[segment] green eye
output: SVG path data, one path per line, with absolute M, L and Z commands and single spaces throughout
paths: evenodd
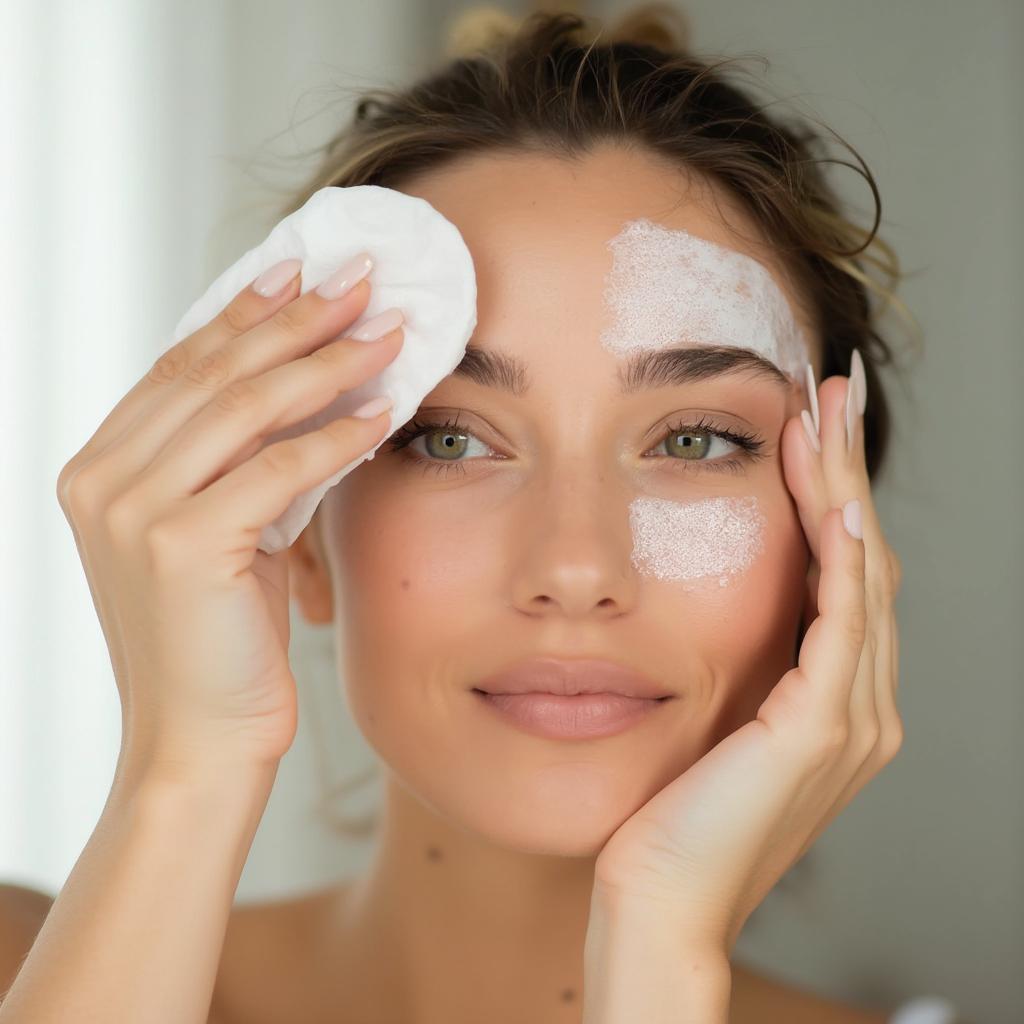
M 716 436 L 709 433 L 685 432 L 675 432 L 667 436 L 663 442 L 670 453 L 689 460 L 700 461 L 704 459 Z
M 445 461 L 457 461 L 465 452 L 470 435 L 449 430 L 441 427 L 424 431 L 418 436 L 423 439 L 425 448 L 428 456 Z
M 680 423 L 669 427 L 656 446 L 666 445 L 666 460 L 675 470 L 703 470 L 741 472 L 747 463 L 761 458 L 764 441 L 755 435 L 740 433 L 714 425 L 704 417 L 697 423 Z M 467 431 L 460 429 L 457 419 L 444 422 L 413 420 L 399 428 L 387 441 L 388 451 L 401 450 L 410 461 L 439 472 L 446 472 L 450 467 L 461 473 L 466 473 L 465 463 L 477 461 L 469 456 L 468 447 L 473 441 L 480 445 L 479 455 L 485 455 L 491 450 Z M 727 446 L 724 451 L 715 456 L 715 444 Z M 416 446 L 422 438 L 423 452 Z

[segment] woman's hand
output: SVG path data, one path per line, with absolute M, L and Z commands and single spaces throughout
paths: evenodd
M 247 287 L 212 321 L 168 350 L 118 403 L 85 446 L 64 467 L 57 481 L 57 497 L 71 526 L 110 653 L 123 711 L 120 774 L 167 774 L 202 778 L 235 766 L 273 769 L 293 741 L 297 723 L 296 684 L 288 666 L 289 598 L 287 551 L 268 554 L 256 548 L 263 528 L 281 514 L 297 495 L 326 479 L 381 440 L 389 428 L 390 416 L 342 417 L 317 430 L 264 446 L 266 437 L 301 420 L 380 372 L 401 350 L 404 335 L 398 327 L 372 343 L 337 336 L 363 313 L 370 295 L 369 282 L 361 280 L 340 299 L 322 298 L 315 289 L 299 295 L 299 261 L 292 261 L 277 293 L 268 298 Z
M 813 557 L 806 620 L 811 619 L 795 666 L 784 675 L 760 707 L 756 718 L 725 738 L 679 778 L 663 789 L 617 829 L 596 859 L 595 892 L 616 902 L 651 907 L 652 914 L 671 917 L 692 944 L 731 952 L 743 924 L 765 896 L 863 786 L 894 758 L 902 745 L 903 727 L 895 702 L 898 673 L 898 642 L 892 602 L 900 584 L 900 562 L 885 540 L 872 500 L 863 447 L 863 422 L 855 383 L 851 411 L 853 447 L 848 453 L 845 403 L 849 378 L 834 375 L 819 388 L 822 453 L 813 451 L 798 416 L 788 420 L 781 437 L 785 478 L 794 497 Z M 860 502 L 864 540 L 851 536 L 844 527 L 842 507 L 852 498 Z

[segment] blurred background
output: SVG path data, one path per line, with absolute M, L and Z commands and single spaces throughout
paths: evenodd
M 698 54 L 748 55 L 767 92 L 792 112 L 825 121 L 862 154 L 880 186 L 884 218 L 880 229 L 912 275 L 900 293 L 926 333 L 904 384 L 891 377 L 895 420 L 891 463 L 877 484 L 876 505 L 906 574 L 897 602 L 901 642 L 900 706 L 907 734 L 901 754 L 821 836 L 798 883 L 773 892 L 743 931 L 736 954 L 756 967 L 840 1000 L 892 1004 L 921 992 L 941 992 L 977 1023 L 1024 1021 L 1024 560 L 1022 553 L 1024 370 L 1024 117 L 1024 3 L 1017 1 L 878 0 L 686 0 Z M 447 27 L 464 3 L 416 0 L 150 3 L 4 0 L 0 41 L 0 282 L 3 430 L 0 629 L 0 880 L 57 892 L 89 838 L 108 794 L 120 742 L 120 710 L 107 651 L 69 527 L 55 499 L 56 475 L 164 349 L 181 314 L 222 270 L 269 233 L 271 209 L 311 168 L 301 155 L 331 134 L 363 87 L 403 84 L 441 60 Z M 239 903 L 304 892 L 362 870 L 374 840 L 341 837 L 331 826 L 332 790 L 363 770 L 369 779 L 343 804 L 346 818 L 376 806 L 375 758 L 340 699 L 328 628 L 307 626 L 293 605 L 293 659 L 300 682 L 300 733 L 284 761 L 236 894 Z M 864 223 L 872 202 L 859 176 L 837 167 L 832 179 Z M 557 7 L 605 19 L 629 4 L 560 2 Z M 542 5 L 494 4 L 517 15 Z

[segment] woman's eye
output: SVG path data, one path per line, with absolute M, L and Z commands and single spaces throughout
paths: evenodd
M 458 462 L 467 452 L 470 446 L 469 441 L 473 436 L 463 431 L 457 431 L 441 427 L 422 431 L 409 441 L 408 446 L 417 452 L 421 451 L 414 447 L 420 441 L 424 441 L 425 456 L 447 462 Z M 477 441 L 486 452 L 491 450 L 481 442 Z
M 713 431 L 674 430 L 658 443 L 665 446 L 665 450 L 671 457 L 692 461 L 710 461 L 719 456 L 731 454 L 738 446 Z
M 702 419 L 699 424 L 682 424 L 672 427 L 650 451 L 663 458 L 676 470 L 718 470 L 742 471 L 745 462 L 759 458 L 764 442 L 755 435 L 738 433 L 724 428 L 714 427 Z M 460 472 L 466 472 L 464 463 L 492 452 L 490 448 L 455 422 L 436 423 L 413 420 L 399 429 L 388 441 L 389 450 L 403 450 L 404 455 L 424 468 L 444 472 L 453 467 Z M 481 450 L 471 451 L 474 441 Z M 659 448 L 664 448 L 664 454 L 657 453 Z

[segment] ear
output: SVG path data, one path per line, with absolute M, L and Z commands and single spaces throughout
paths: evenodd
M 289 587 L 290 597 L 298 602 L 304 618 L 312 625 L 327 624 L 333 621 L 333 596 L 331 580 L 319 534 L 320 516 L 318 508 L 311 521 L 288 549 L 289 563 Z

